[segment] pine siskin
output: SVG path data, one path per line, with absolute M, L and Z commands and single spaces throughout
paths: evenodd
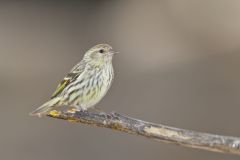
M 76 65 L 72 69 L 67 75 L 61 82 L 52 96 L 50 100 L 29 114 L 34 115 L 40 116 L 48 114 L 52 110 L 56 107 L 61 106 L 70 106 L 75 108 L 78 110 L 86 110 L 92 107 L 100 101 L 105 95 L 110 87 L 113 80 L 114 74 L 112 63 L 113 54 L 117 52 L 112 52 L 112 47 L 107 44 L 98 44 L 86 52 L 82 60 Z

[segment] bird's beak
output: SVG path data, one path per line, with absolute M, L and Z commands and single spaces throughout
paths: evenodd
M 110 51 L 109 54 L 112 55 L 120 53 L 115 51 Z

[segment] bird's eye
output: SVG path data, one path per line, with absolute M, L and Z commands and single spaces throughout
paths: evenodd
M 98 51 L 101 53 L 104 53 L 104 50 L 102 49 Z

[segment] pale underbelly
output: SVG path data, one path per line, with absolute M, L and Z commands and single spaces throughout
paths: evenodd
M 67 100 L 69 100 L 69 105 L 71 105 L 80 108 L 87 109 L 92 107 L 98 103 L 105 95 L 107 92 L 109 88 L 109 84 L 102 83 L 101 87 L 96 86 L 89 89 L 85 89 L 83 90 L 79 89 L 79 90 L 70 97 L 74 97 Z

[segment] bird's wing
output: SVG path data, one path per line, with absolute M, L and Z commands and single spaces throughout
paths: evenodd
M 53 94 L 52 93 L 51 99 L 55 98 L 56 97 L 60 94 L 61 94 L 64 89 L 80 75 L 84 70 L 85 63 L 84 65 L 83 62 L 80 62 L 80 63 L 73 67 L 72 69 L 65 77 L 60 83 L 57 87 L 57 88 Z

